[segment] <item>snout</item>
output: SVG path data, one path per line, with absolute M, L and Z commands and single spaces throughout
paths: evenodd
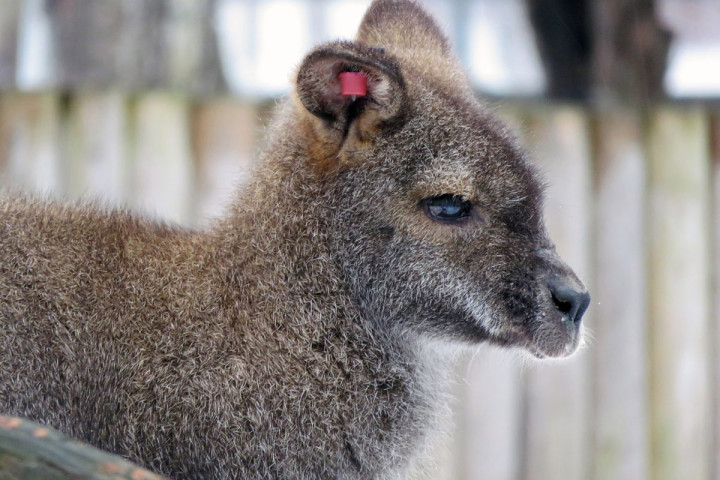
M 588 292 L 580 289 L 576 286 L 565 280 L 558 278 L 553 278 L 548 282 L 547 286 L 549 290 L 555 307 L 565 321 L 570 322 L 576 326 L 580 325 L 582 318 L 590 303 L 591 298 Z
M 544 305 L 544 313 L 534 325 L 531 345 L 529 349 L 537 358 L 560 357 L 565 357 L 575 352 L 581 343 L 582 333 L 581 325 L 583 316 L 587 310 L 591 300 L 590 295 L 574 274 L 568 273 L 567 275 L 557 274 L 545 282 L 546 290 Z

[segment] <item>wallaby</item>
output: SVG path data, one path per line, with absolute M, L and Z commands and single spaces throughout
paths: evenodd
M 403 478 L 422 453 L 446 403 L 445 385 L 451 371 L 445 345 L 474 346 L 484 343 L 523 349 L 540 358 L 567 356 L 577 348 L 590 295 L 557 253 L 542 223 L 542 185 L 518 144 L 476 98 L 443 33 L 423 9 L 409 0 L 377 0 L 369 7 L 354 42 L 335 41 L 315 48 L 298 68 L 293 95 L 279 109 L 256 170 L 223 219 L 205 231 L 187 230 L 87 204 L 61 204 L 8 196 L 0 201 L 0 411 L 38 421 L 177 479 L 277 478 L 294 479 Z M 346 95 L 340 73 L 358 74 L 365 91 Z

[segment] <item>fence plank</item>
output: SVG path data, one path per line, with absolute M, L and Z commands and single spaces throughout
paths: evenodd
M 45 0 L 25 0 L 22 4 L 18 28 L 15 86 L 20 90 L 33 91 L 47 90 L 52 89 L 56 82 L 55 60 L 53 52 L 53 48 L 51 20 L 47 10 Z
M 143 0 L 127 0 L 119 3 L 123 6 L 123 17 L 124 27 L 123 36 L 118 39 L 118 62 L 122 67 L 118 74 L 118 83 L 122 89 L 133 91 L 148 89 L 158 89 L 164 86 L 166 75 L 166 62 L 167 54 L 164 41 L 164 19 L 167 5 L 165 1 Z
M 117 61 L 119 49 L 121 44 L 118 40 L 126 33 L 123 18 L 123 2 L 99 2 L 91 0 L 45 0 L 44 7 L 50 18 L 52 37 L 52 48 L 55 61 L 55 71 L 56 87 L 108 87 L 116 84 L 117 73 L 122 67 Z M 142 50 L 137 50 L 134 55 L 145 54 Z
M 17 83 L 9 83 L 25 90 L 64 88 L 82 89 L 93 88 L 118 88 L 126 90 L 139 90 L 151 88 L 176 89 L 206 94 L 220 92 L 224 87 L 215 41 L 212 19 L 216 0 L 178 0 L 171 2 L 148 0 L 127 0 L 123 2 L 98 2 L 94 0 L 27 0 L 22 6 L 20 27 L 19 48 L 9 51 L 9 47 L 0 46 L 0 86 L 12 72 L 5 74 L 5 70 L 14 69 L 15 50 L 19 54 Z M 4 18 L 12 19 L 17 0 L 5 1 L 0 9 L 0 39 L 14 40 L 12 26 L 6 27 Z
M 138 97 L 131 115 L 131 143 L 130 152 L 132 160 L 132 199 L 135 205 L 162 218 L 186 224 L 191 222 L 191 206 L 193 202 L 194 185 L 193 162 L 189 138 L 189 107 L 187 97 L 162 93 L 153 93 Z
M 713 312 L 711 316 L 711 324 L 714 328 L 713 335 L 713 344 L 711 350 L 714 354 L 712 385 L 714 398 L 712 408 L 715 413 L 714 417 L 712 447 L 712 452 L 720 452 L 720 341 L 720 114 L 714 113 L 711 124 L 712 184 L 713 189 L 712 198 L 712 221 L 714 226 L 712 241 L 713 272 L 712 285 L 713 299 Z M 720 480 L 720 455 L 714 453 L 711 478 Z
M 589 390 L 590 382 L 589 355 L 583 350 L 569 361 L 551 365 L 545 363 L 528 371 L 526 406 L 527 450 L 525 454 L 525 477 L 529 480 L 568 480 L 589 477 Z M 548 228 L 560 254 L 573 268 L 586 283 L 590 280 L 589 256 L 590 168 L 590 144 L 587 120 L 581 109 L 562 106 L 544 110 L 530 115 L 530 151 L 537 160 L 549 183 L 546 200 L 546 216 Z
M 0 105 L 0 167 L 0 184 L 9 187 L 43 193 L 64 193 L 65 187 L 62 183 L 62 160 L 60 142 L 61 109 L 58 96 L 51 94 L 19 94 L 3 93 Z
M 165 21 L 166 22 L 165 49 L 167 53 L 167 87 L 199 93 L 218 93 L 224 87 L 212 25 L 212 18 L 215 8 L 216 0 L 207 0 L 200 2 L 196 0 L 176 0 L 169 3 Z
M 493 480 L 513 480 L 519 477 L 521 469 L 520 460 L 522 456 L 522 409 L 523 377 L 514 354 L 486 347 L 474 355 L 465 375 L 466 386 L 460 407 L 461 436 L 457 441 L 462 452 L 460 456 L 462 476 L 453 478 Z
M 0 88 L 7 89 L 15 85 L 18 25 L 20 20 L 21 0 L 6 0 L 0 3 Z
M 709 477 L 711 438 L 709 329 L 709 244 L 708 208 L 709 202 L 708 128 L 706 115 L 699 109 L 666 108 L 657 109 L 650 120 L 648 141 L 649 165 L 649 282 L 651 330 L 651 359 L 652 477 L 656 479 L 703 479 Z
M 447 386 L 451 389 L 449 396 L 449 404 L 444 407 L 442 424 L 444 428 L 430 437 L 424 455 L 417 459 L 406 480 L 459 480 L 465 478 L 462 473 L 461 451 L 463 446 L 463 439 L 460 433 L 464 428 L 462 417 L 460 413 L 460 406 L 463 401 L 462 394 L 463 386 L 461 382 L 450 381 Z M 467 362 L 467 355 L 461 354 L 456 357 L 454 368 L 455 379 L 460 378 L 465 371 L 465 366 Z
M 193 152 L 196 159 L 195 167 L 196 177 L 196 200 L 193 206 L 193 217 L 204 223 L 209 219 L 220 215 L 238 188 L 247 178 L 253 165 L 258 132 L 258 110 L 251 105 L 228 99 L 205 102 L 194 109 L 192 117 L 192 138 Z
M 25 8 L 23 20 L 24 41 L 37 43 L 37 39 L 49 39 L 37 45 L 29 45 L 21 50 L 19 61 L 21 67 L 17 86 L 22 89 L 52 88 L 65 87 L 78 89 L 117 87 L 130 88 L 138 86 L 162 86 L 162 81 L 166 57 L 161 40 L 163 30 L 159 27 L 165 7 L 163 3 L 144 0 L 130 0 L 126 2 L 99 2 L 91 0 L 30 0 Z M 42 35 L 36 33 L 42 29 Z
M 112 204 L 117 204 L 127 201 L 129 176 L 128 165 L 128 139 L 127 98 L 117 92 L 84 94 L 75 96 L 70 103 L 67 132 L 65 138 L 68 168 L 66 174 L 69 195 L 74 197 L 87 196 L 101 199 Z
M 647 328 L 646 324 L 644 231 L 646 178 L 641 115 L 628 111 L 613 111 L 599 114 L 595 125 L 596 169 L 596 263 L 595 312 L 593 329 L 596 337 L 592 345 L 595 377 L 594 479 L 599 480 L 641 480 L 649 478 L 649 450 L 647 408 Z
M 454 479 L 513 480 L 521 477 L 522 467 L 524 435 L 523 397 L 525 393 L 525 376 L 516 352 L 511 353 L 491 347 L 483 347 L 472 355 L 469 365 L 458 373 L 464 381 L 458 392 L 459 401 L 456 407 L 457 427 L 454 433 L 454 447 L 457 451 L 454 460 L 457 464 L 447 468 L 453 471 L 443 478 Z M 527 133 L 523 116 L 524 110 L 517 105 L 505 103 L 498 113 L 519 139 Z
M 202 22 L 202 28 L 201 49 L 199 53 L 199 61 L 195 79 L 193 80 L 192 91 L 199 95 L 218 95 L 228 93 L 228 87 L 221 64 L 218 34 L 216 27 L 217 23 L 218 6 L 219 0 L 208 0 L 203 3 Z

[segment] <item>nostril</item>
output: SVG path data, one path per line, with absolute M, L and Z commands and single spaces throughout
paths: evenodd
M 573 308 L 573 304 L 571 302 L 558 298 L 555 292 L 551 292 L 553 301 L 559 311 L 564 314 L 567 314 L 571 312 Z
M 590 296 L 587 292 L 579 291 L 567 284 L 557 280 L 553 280 L 548 283 L 548 287 L 550 291 L 553 303 L 559 312 L 569 320 L 576 324 L 579 324 L 590 303 Z

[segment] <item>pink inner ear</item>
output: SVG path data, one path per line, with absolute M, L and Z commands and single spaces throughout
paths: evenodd
M 363 97 L 367 95 L 367 75 L 361 72 L 343 72 L 339 74 L 341 86 L 341 92 L 343 96 L 348 96 L 353 95 Z

